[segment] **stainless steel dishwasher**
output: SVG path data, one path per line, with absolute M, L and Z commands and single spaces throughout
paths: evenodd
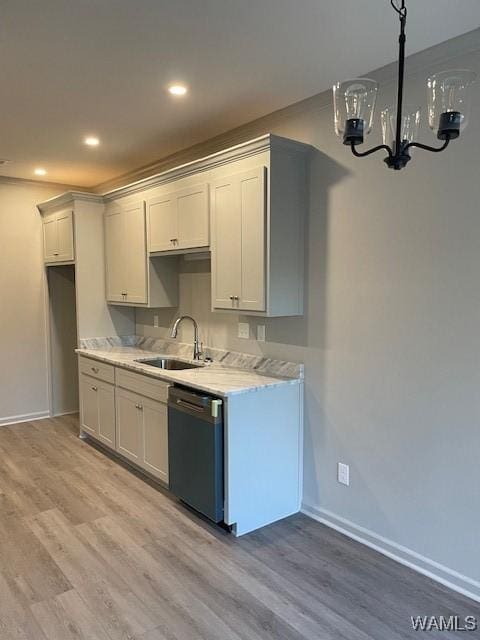
M 223 421 L 222 401 L 207 394 L 180 387 L 170 387 L 168 403 L 169 486 L 172 493 L 187 504 L 207 517 L 217 523 L 223 521 L 224 499 Z

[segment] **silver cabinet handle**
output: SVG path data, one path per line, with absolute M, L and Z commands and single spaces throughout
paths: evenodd
M 234 296 L 234 300 L 238 301 L 239 300 L 239 296 Z
M 99 368 L 97 367 L 91 367 L 91 369 L 94 373 L 98 373 L 99 372 Z
M 98 391 L 98 388 L 96 386 L 92 386 L 91 389 L 94 391 Z
M 236 298 L 232 295 L 229 296 L 230 300 L 232 300 L 232 301 Z
M 137 404 L 135 405 L 137 409 L 141 411 L 143 410 L 143 406 L 141 404 Z

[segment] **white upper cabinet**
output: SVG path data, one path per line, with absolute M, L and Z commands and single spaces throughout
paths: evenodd
M 105 216 L 106 289 L 107 302 L 135 306 L 162 307 L 176 306 L 178 302 L 178 284 L 176 274 L 176 266 L 171 260 L 160 263 L 158 259 L 154 262 L 148 259 L 145 219 L 145 205 L 143 200 L 136 199 L 125 202 L 113 202 L 107 205 Z
M 176 201 L 174 194 L 167 194 L 147 201 L 147 211 L 149 231 L 149 252 L 157 252 L 170 251 L 176 248 L 175 243 L 178 235 Z
M 261 166 L 244 172 L 228 176 L 219 180 L 211 185 L 212 245 L 212 285 L 213 297 L 212 301 L 214 309 L 237 309 L 247 311 L 265 311 L 265 230 L 266 216 L 265 167 Z
M 56 212 L 44 216 L 43 221 L 44 261 L 49 264 L 60 262 L 71 262 L 75 260 L 74 245 L 73 213 L 70 209 Z
M 306 148 L 298 143 L 271 136 L 268 150 L 225 165 L 211 172 L 210 194 L 211 200 L 212 272 L 212 310 L 241 312 L 266 317 L 303 315 L 304 263 L 304 219 L 307 199 Z
M 164 193 L 147 200 L 147 211 L 149 247 L 149 253 L 170 252 L 186 252 L 190 250 L 209 248 L 209 223 L 208 184 L 199 184 L 172 191 L 167 188 Z
M 128 204 L 108 207 L 105 216 L 106 259 L 107 300 L 111 302 L 120 302 L 134 304 L 147 304 L 147 264 L 144 205 L 143 201 L 138 201 Z
M 178 283 L 177 254 L 211 250 L 212 311 L 233 312 L 267 317 L 303 315 L 304 278 L 304 220 L 308 196 L 307 163 L 310 146 L 269 134 L 118 189 L 105 196 L 108 201 L 105 221 L 107 277 L 107 299 L 110 303 L 149 307 L 175 307 L 178 302 Z

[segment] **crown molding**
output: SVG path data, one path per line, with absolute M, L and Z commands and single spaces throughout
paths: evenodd
M 83 201 L 102 204 L 105 201 L 101 195 L 88 192 L 78 191 L 68 191 L 57 196 L 55 196 L 43 202 L 37 204 L 37 207 L 42 214 L 61 207 L 65 207 L 77 201 Z
M 68 191 L 38 204 L 37 207 L 42 214 L 59 208 L 71 205 L 76 201 L 82 201 L 98 203 L 103 203 L 139 193 L 151 188 L 188 176 L 200 173 L 229 163 L 233 161 L 257 155 L 263 152 L 276 149 L 295 154 L 309 154 L 313 148 L 309 145 L 268 133 L 259 137 L 180 165 L 101 194 L 82 191 Z
M 222 166 L 231 162 L 256 155 L 274 149 L 280 149 L 293 153 L 309 153 L 313 148 L 309 145 L 278 136 L 269 133 L 249 141 L 241 143 L 223 150 L 169 169 L 104 193 L 103 197 L 108 201 L 131 195 L 175 180 Z
M 54 182 L 46 180 L 37 180 L 4 175 L 0 175 L 0 184 L 10 184 L 20 186 L 33 186 L 41 188 L 55 188 L 79 191 L 83 191 L 84 187 L 64 183 Z

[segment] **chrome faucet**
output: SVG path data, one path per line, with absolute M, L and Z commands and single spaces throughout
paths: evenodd
M 194 329 L 193 357 L 194 360 L 200 360 L 200 356 L 202 355 L 202 346 L 199 341 L 198 334 L 198 325 L 195 319 L 191 316 L 187 315 L 184 315 L 177 318 L 172 329 L 170 334 L 171 338 L 176 338 L 179 324 L 185 319 L 188 319 L 192 321 Z

